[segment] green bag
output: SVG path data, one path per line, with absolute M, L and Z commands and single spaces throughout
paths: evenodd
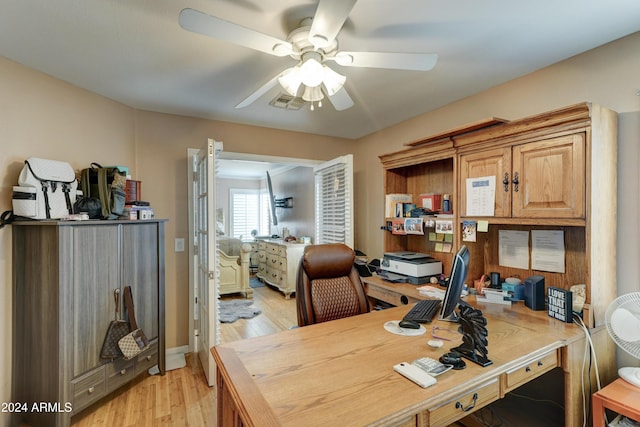
M 117 168 L 105 168 L 97 163 L 91 163 L 91 167 L 82 170 L 81 175 L 81 186 L 84 197 L 92 197 L 97 198 L 101 201 L 102 219 L 117 219 L 123 214 L 124 210 L 126 194 L 125 190 L 126 182 L 126 174 Z

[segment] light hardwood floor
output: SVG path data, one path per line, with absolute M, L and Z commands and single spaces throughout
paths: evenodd
M 108 426 L 188 426 L 192 427 L 207 426 L 216 426 L 215 387 L 208 387 L 197 356 L 193 354 L 186 354 L 187 367 L 169 371 L 164 375 L 145 376 L 124 387 L 119 391 L 97 403 L 72 419 L 72 426 L 79 427 Z M 297 324 L 296 316 L 295 299 L 286 300 L 281 292 L 266 286 L 254 289 L 254 301 L 256 306 L 263 310 L 261 314 L 251 319 L 240 319 L 233 323 L 221 325 L 221 341 L 225 342 L 278 332 Z M 241 296 L 233 295 L 222 299 L 241 298 Z

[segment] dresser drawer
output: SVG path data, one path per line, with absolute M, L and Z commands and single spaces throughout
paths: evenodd
M 496 379 L 478 387 L 459 397 L 429 411 L 429 426 L 447 426 L 455 421 L 465 417 L 471 413 L 499 399 L 499 381 Z
M 141 373 L 146 371 L 158 363 L 158 343 L 156 339 L 155 341 L 151 343 L 148 349 L 141 353 L 136 357 L 135 366 L 135 374 L 136 376 Z
M 130 360 L 119 359 L 106 366 L 107 372 L 107 382 L 108 390 L 112 391 L 119 387 L 130 380 L 134 377 L 134 368 L 135 358 Z
M 280 247 L 279 245 L 273 244 L 268 244 L 267 247 L 267 252 L 268 254 L 272 254 L 277 256 L 279 255 Z
M 551 352 L 517 368 L 509 371 L 503 375 L 503 379 L 504 383 L 503 388 L 505 393 L 510 391 L 531 380 L 559 366 L 559 361 L 557 352 L 555 350 Z
M 268 244 L 265 242 L 261 240 L 259 242 L 258 240 L 257 246 L 258 250 L 262 250 L 263 251 L 267 249 Z
M 88 406 L 99 399 L 106 394 L 107 389 L 106 386 L 105 366 L 101 366 L 101 367 L 71 381 L 71 386 L 73 399 L 72 403 L 73 407 L 73 412 L 76 413 Z

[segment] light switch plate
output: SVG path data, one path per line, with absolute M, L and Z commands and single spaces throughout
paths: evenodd
M 175 241 L 175 252 L 184 252 L 185 248 L 184 243 L 184 238 L 176 238 Z

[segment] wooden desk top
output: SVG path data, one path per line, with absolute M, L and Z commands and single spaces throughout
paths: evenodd
M 488 349 L 493 365 L 483 368 L 467 360 L 467 369 L 448 372 L 438 377 L 436 385 L 423 389 L 393 371 L 393 365 L 426 356 L 436 359 L 453 347 L 460 344 L 461 340 L 446 342 L 444 347 L 436 350 L 426 346 L 432 329 L 427 324 L 427 334 L 415 337 L 401 336 L 387 332 L 383 326 L 386 321 L 401 319 L 411 306 L 399 307 L 286 331 L 276 334 L 229 343 L 211 348 L 220 373 L 245 420 L 254 420 L 255 425 L 283 425 L 287 426 L 393 424 L 407 419 L 410 415 L 445 403 L 487 382 L 496 381 L 501 374 L 581 338 L 583 334 L 578 325 L 562 323 L 551 318 L 544 312 L 534 312 L 517 303 L 510 307 L 498 305 L 478 305 L 488 320 Z M 458 327 L 448 322 L 434 321 L 434 325 L 452 329 Z

